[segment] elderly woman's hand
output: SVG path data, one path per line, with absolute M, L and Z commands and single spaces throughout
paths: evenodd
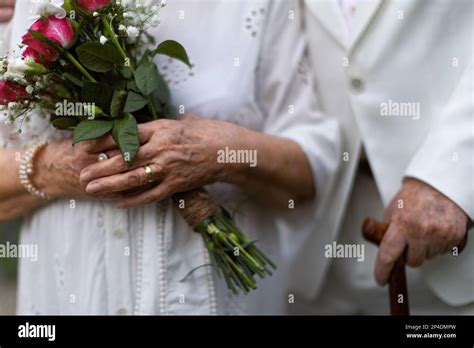
M 14 14 L 15 0 L 0 0 L 0 22 L 7 22 L 11 20 Z
M 32 178 L 33 185 L 53 198 L 93 198 L 85 192 L 85 185 L 82 185 L 79 179 L 80 173 L 83 168 L 98 161 L 98 154 L 91 153 L 87 154 L 81 151 L 75 151 L 75 149 L 71 144 L 71 139 L 66 139 L 49 143 L 39 154 L 35 162 L 35 173 Z M 118 195 L 105 194 L 96 198 L 116 198 Z
M 225 181 L 238 173 L 238 166 L 229 166 L 217 161 L 218 150 L 226 146 L 233 147 L 241 140 L 241 127 L 228 123 L 206 119 L 190 115 L 185 115 L 178 121 L 164 119 L 138 125 L 141 145 L 132 167 L 129 167 L 120 154 L 112 137 L 108 136 L 93 141 L 83 142 L 82 150 L 87 153 L 93 151 L 104 151 L 109 155 L 109 159 L 89 166 L 83 170 L 80 177 L 82 182 L 87 185 L 86 190 L 88 194 L 101 195 L 112 192 L 120 192 L 147 187 L 151 175 L 156 182 L 149 190 L 123 198 L 119 203 L 119 207 L 132 207 L 164 199 L 177 192 L 182 192 L 219 181 Z M 151 174 L 146 174 L 146 165 L 151 169 Z

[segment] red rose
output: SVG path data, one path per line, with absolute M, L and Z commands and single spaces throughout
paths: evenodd
M 78 0 L 77 3 L 79 6 L 89 11 L 95 11 L 100 9 L 108 5 L 113 1 L 111 0 Z
M 24 98 L 28 97 L 28 94 L 23 86 L 13 83 L 9 81 L 0 80 L 0 105 L 7 105 L 11 102 L 18 102 L 19 98 Z
M 32 48 L 31 47 L 27 47 L 22 53 L 22 57 L 30 59 L 38 63 L 45 65 L 47 62 L 46 60 L 42 58 L 41 54 L 36 51 Z
M 57 18 L 54 16 L 49 16 L 51 17 L 38 19 L 30 28 L 31 31 L 38 32 L 51 41 L 65 48 L 69 48 L 72 44 L 74 36 L 74 31 L 70 21 L 66 18 L 62 19 Z M 54 61 L 59 57 L 59 52 L 53 47 L 39 40 L 34 38 L 32 34 L 28 32 L 22 38 L 22 43 L 26 45 L 33 50 L 44 57 L 48 61 Z

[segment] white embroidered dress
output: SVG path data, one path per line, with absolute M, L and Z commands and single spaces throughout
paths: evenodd
M 236 223 L 253 239 L 258 239 L 260 247 L 278 263 L 279 268 L 273 277 L 258 282 L 259 290 L 248 296 L 233 297 L 228 294 L 224 282 L 216 277 L 211 267 L 197 269 L 186 281 L 180 282 L 191 269 L 210 262 L 201 237 L 188 227 L 169 200 L 129 210 L 117 210 L 113 203 L 83 200 L 56 200 L 26 218 L 21 231 L 21 243 L 39 245 L 39 261 L 20 260 L 19 273 L 18 314 L 197 314 L 284 313 L 288 300 L 286 283 L 292 258 L 311 233 L 318 233 L 314 227 L 317 202 L 280 213 L 251 202 L 235 187 L 225 184 L 217 184 L 207 187 L 218 202 L 236 213 Z M 161 23 L 156 32 L 157 41 L 176 39 L 186 47 L 194 67 L 190 70 L 179 62 L 162 59 L 159 63 L 163 75 L 169 81 L 175 105 L 183 105 L 185 110 L 205 117 L 227 121 L 260 131 L 291 138 L 300 144 L 308 156 L 318 185 L 318 200 L 323 199 L 338 157 L 336 124 L 317 112 L 304 60 L 305 41 L 301 27 L 301 14 L 297 1 L 171 1 L 161 13 Z M 3 146 L 16 147 L 61 134 L 40 118 L 32 115 L 32 120 L 25 126 L 23 135 L 13 139 L 2 122 L 0 141 Z M 31 23 L 27 19 L 29 1 L 19 0 L 13 24 L 11 42 L 16 44 Z

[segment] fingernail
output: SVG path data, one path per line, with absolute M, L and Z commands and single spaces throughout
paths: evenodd
M 89 193 L 94 193 L 100 191 L 101 186 L 100 183 L 94 182 L 87 185 L 86 190 Z
M 91 180 L 91 172 L 89 171 L 83 171 L 85 172 L 81 173 L 80 180 L 84 182 L 87 182 Z

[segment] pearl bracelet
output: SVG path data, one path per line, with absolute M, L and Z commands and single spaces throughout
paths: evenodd
M 51 198 L 43 192 L 39 191 L 31 182 L 30 178 L 34 173 L 34 160 L 39 151 L 40 151 L 46 147 L 48 143 L 44 142 L 39 144 L 38 144 L 33 147 L 28 149 L 23 155 L 20 162 L 19 169 L 19 177 L 21 183 L 29 193 L 34 195 L 42 199 L 47 200 Z

